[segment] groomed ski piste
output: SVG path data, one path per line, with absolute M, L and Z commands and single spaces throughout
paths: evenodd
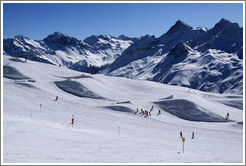
M 7 164 L 14 163 L 93 163 L 101 164 L 124 163 L 146 164 L 189 163 L 244 163 L 243 116 L 243 96 L 237 95 L 208 93 L 183 87 L 174 86 L 148 81 L 106 76 L 99 74 L 91 74 L 70 70 L 64 67 L 60 67 L 48 64 L 30 61 L 23 63 L 24 58 L 14 59 L 4 54 L 3 59 L 3 100 L 2 123 L 2 143 L 3 147 L 2 162 Z M 138 113 L 134 114 L 137 108 L 149 111 L 154 105 L 151 115 L 145 118 Z M 185 139 L 184 146 L 180 135 L 181 130 Z M 229 121 L 225 119 L 225 114 L 230 113 Z M 72 114 L 74 117 L 74 126 L 71 125 Z M 194 131 L 194 139 L 190 139 Z M 162 114 L 157 115 L 160 109 Z M 57 95 L 59 99 L 54 101 Z

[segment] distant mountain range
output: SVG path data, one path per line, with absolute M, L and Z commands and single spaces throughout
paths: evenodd
M 9 55 L 15 57 L 23 57 L 36 61 L 65 66 L 71 69 L 86 72 L 98 72 L 102 66 L 112 63 L 115 59 L 119 57 L 124 50 L 131 45 L 135 41 L 139 39 L 135 38 L 130 38 L 122 35 L 118 37 L 114 37 L 109 35 L 90 36 L 83 41 L 81 41 L 75 38 L 59 32 L 55 32 L 55 33 L 48 36 L 42 40 L 32 40 L 28 38 L 21 35 L 16 36 L 10 39 L 4 39 L 4 52 Z
M 99 73 L 112 76 L 116 76 L 155 81 L 168 84 L 188 87 L 205 91 L 220 93 L 230 93 L 243 94 L 243 28 L 236 23 L 232 23 L 225 19 L 221 19 L 213 28 L 209 29 L 201 27 L 194 28 L 179 20 L 165 33 L 161 36 L 157 38 L 154 36 L 147 35 L 139 38 L 133 38 L 122 35 L 117 37 L 107 35 L 91 36 L 82 41 L 64 34 L 56 32 L 41 40 L 32 40 L 26 37 L 19 35 L 9 39 L 4 39 L 3 44 L 4 54 L 14 57 L 28 58 L 30 60 L 65 66 L 71 69 L 91 73 Z

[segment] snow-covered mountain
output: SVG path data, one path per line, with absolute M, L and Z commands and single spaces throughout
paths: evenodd
M 59 32 L 55 32 L 55 33 L 48 36 L 42 40 L 36 41 L 20 35 L 14 37 L 10 39 L 4 39 L 4 49 L 5 53 L 11 56 L 16 57 L 22 57 L 27 58 L 31 60 L 48 63 L 56 65 L 61 65 L 75 70 L 87 72 L 95 72 L 103 66 L 113 62 L 126 48 L 130 46 L 133 42 L 139 40 L 136 38 L 132 38 L 124 36 L 115 37 L 107 35 L 91 36 L 82 41 L 75 38 Z
M 236 23 L 232 23 L 225 19 L 221 19 L 213 28 L 209 29 L 202 27 L 194 28 L 179 20 L 165 33 L 157 38 L 155 36 L 147 35 L 137 38 L 131 38 L 123 35 L 116 37 L 108 35 L 93 35 L 82 41 L 70 36 L 56 32 L 50 35 L 43 40 L 37 41 L 19 35 L 11 39 L 4 39 L 4 53 L 14 57 L 27 57 L 31 60 L 58 65 L 62 65 L 74 70 L 90 73 L 99 73 L 111 76 L 117 76 L 135 79 L 141 79 L 155 81 L 168 84 L 183 86 L 206 91 L 221 93 L 232 93 L 243 94 L 243 28 Z
M 59 67 L 49 64 L 32 61 L 23 62 L 25 58 L 14 58 L 3 54 L 3 80 L 2 127 L 2 165 L 7 164 L 13 165 L 20 164 L 52 163 L 57 164 L 62 163 L 95 164 L 134 163 L 142 165 L 146 164 L 189 163 L 217 163 L 244 164 L 244 124 L 243 95 L 209 93 L 184 87 L 173 86 L 152 81 L 130 79 L 118 77 L 111 77 L 100 74 L 90 74 Z M 178 52 L 174 48 L 163 62 L 172 61 L 177 64 L 182 63 L 189 54 L 196 53 L 188 45 L 182 43 L 177 46 Z M 141 109 L 149 111 L 153 105 L 151 116 L 146 116 L 139 114 Z M 183 145 L 180 135 L 180 130 L 185 140 Z M 174 57 L 181 50 L 183 55 Z M 224 117 L 228 112 L 230 115 L 228 120 Z M 74 125 L 70 124 L 74 114 Z M 208 60 L 213 57 L 211 52 Z M 194 131 L 194 139 L 191 138 Z M 57 95 L 59 99 L 55 100 Z M 139 112 L 135 113 L 138 108 Z
M 207 33 L 200 38 L 191 41 L 190 45 L 196 49 L 202 52 L 203 52 L 209 49 L 215 49 L 224 51 L 228 53 L 232 53 L 236 54 L 239 58 L 239 59 L 243 59 L 243 28 L 241 27 L 236 23 L 232 23 L 228 20 L 224 19 L 221 19 L 213 28 L 207 31 Z
M 146 35 L 126 49 L 114 62 L 101 72 L 108 75 L 126 77 L 134 79 L 145 79 L 174 85 L 178 85 L 206 91 L 221 93 L 234 93 L 243 94 L 243 57 L 242 53 L 243 47 L 243 29 L 237 23 L 233 23 L 222 18 L 212 29 L 200 28 L 194 28 L 179 20 L 164 34 L 158 38 L 152 36 Z

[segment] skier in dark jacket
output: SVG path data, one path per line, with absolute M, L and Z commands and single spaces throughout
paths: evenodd
M 73 128 L 74 120 L 74 115 L 72 115 L 72 122 L 71 123 Z
M 153 110 L 153 105 L 150 110 L 151 113 Z
M 141 111 L 139 114 L 144 115 L 145 113 L 142 108 Z
M 161 111 L 159 110 L 157 115 L 160 115 L 161 113 Z
M 229 118 L 229 113 L 227 113 L 226 118 L 227 121 Z
M 53 101 L 57 101 L 58 100 L 58 96 L 55 97 L 57 98 Z
M 183 138 L 182 133 L 182 131 L 180 131 L 180 135 L 182 139 Z

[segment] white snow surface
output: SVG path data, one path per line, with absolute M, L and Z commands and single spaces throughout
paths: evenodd
M 242 109 L 230 105 L 234 103 L 242 103 L 243 95 L 218 94 L 204 92 L 183 87 L 173 86 L 145 80 L 133 80 L 125 78 L 105 76 L 100 74 L 93 75 L 75 71 L 62 67 L 31 61 L 24 63 L 20 61 L 9 61 L 10 56 L 3 55 L 3 65 L 13 67 L 21 74 L 32 79 L 15 80 L 3 77 L 3 93 L 2 130 L 3 164 L 18 163 L 104 163 L 135 163 L 139 164 L 148 163 L 158 164 L 175 163 L 244 163 L 244 139 L 243 132 L 244 125 L 236 123 L 244 121 L 244 114 Z M 154 108 L 151 115 L 145 118 L 138 114 L 134 115 L 136 109 L 150 110 L 152 104 Z M 84 88 L 81 92 L 92 97 L 80 97 L 76 95 L 77 84 Z M 212 122 L 216 119 L 224 120 L 226 112 L 230 113 L 230 121 L 222 122 Z M 165 110 L 158 103 L 162 102 L 175 105 L 164 105 L 171 110 Z M 181 130 L 185 139 L 183 154 L 182 150 L 183 144 L 179 134 Z M 204 121 L 199 121 L 198 113 L 206 114 Z M 61 82 L 65 91 L 56 86 L 55 82 Z M 73 114 L 75 118 L 75 122 L 73 128 L 70 123 Z M 93 99 L 93 95 L 101 96 L 103 98 Z M 191 132 L 195 132 L 195 138 L 191 139 Z M 161 115 L 156 116 L 160 108 Z M 58 101 L 53 100 L 59 95 Z M 174 103 L 179 101 L 179 107 Z M 12 71 L 7 71 L 10 76 Z

